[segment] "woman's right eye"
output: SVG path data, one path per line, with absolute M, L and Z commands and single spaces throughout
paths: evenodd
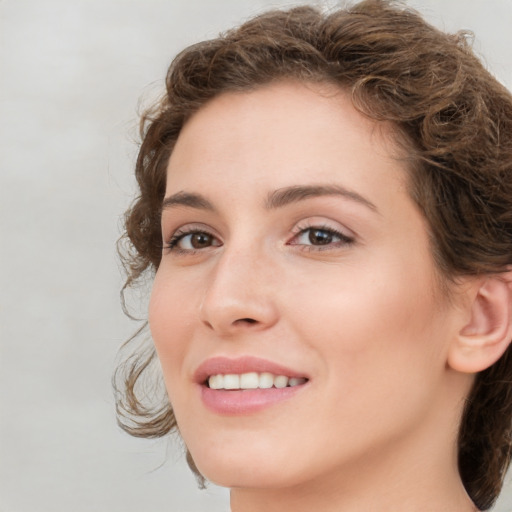
M 204 231 L 195 230 L 193 231 L 179 232 L 175 233 L 169 242 L 167 248 L 172 251 L 188 252 L 192 252 L 214 246 L 215 247 L 223 245 L 216 237 L 209 233 Z

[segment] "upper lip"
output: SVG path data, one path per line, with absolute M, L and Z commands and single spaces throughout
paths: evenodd
M 234 358 L 230 358 L 222 356 L 216 356 L 208 359 L 201 364 L 194 373 L 194 381 L 198 383 L 203 384 L 210 376 L 220 374 L 241 374 L 251 372 L 256 372 L 260 373 L 267 372 L 276 375 L 283 375 L 288 377 L 303 378 L 309 378 L 303 373 L 286 367 L 280 364 L 264 359 L 252 356 L 246 356 Z

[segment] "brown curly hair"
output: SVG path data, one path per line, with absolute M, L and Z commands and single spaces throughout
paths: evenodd
M 307 82 L 328 82 L 351 92 L 354 105 L 370 118 L 394 123 L 397 140 L 406 148 L 410 171 L 410 193 L 429 222 L 433 255 L 445 283 L 459 276 L 501 273 L 512 263 L 512 96 L 482 65 L 472 52 L 468 33 L 446 34 L 427 24 L 418 13 L 387 0 L 366 0 L 350 8 L 324 13 L 312 7 L 299 7 L 284 11 L 276 10 L 262 14 L 215 39 L 193 45 L 179 54 L 170 66 L 166 80 L 166 92 L 160 102 L 143 116 L 141 123 L 142 140 L 135 171 L 140 193 L 124 218 L 126 231 L 120 242 L 120 254 L 128 274 L 124 291 L 157 270 L 161 257 L 160 209 L 165 189 L 166 165 L 184 123 L 209 100 L 227 91 L 248 91 L 277 80 L 292 79 Z M 479 509 L 488 510 L 498 496 L 511 455 L 512 413 L 512 355 L 510 347 L 501 359 L 477 376 L 463 415 L 458 440 L 460 474 L 467 491 Z M 145 374 L 151 383 L 156 377 L 150 368 L 157 360 L 151 343 L 147 342 L 119 365 L 115 378 L 119 424 L 131 435 L 156 438 L 178 428 L 164 390 L 155 405 L 148 400 L 149 388 L 143 386 Z M 198 473 L 189 455 L 189 465 Z

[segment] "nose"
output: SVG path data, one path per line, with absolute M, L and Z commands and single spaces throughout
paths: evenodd
M 218 335 L 227 337 L 248 331 L 253 332 L 270 328 L 278 321 L 278 310 L 274 299 L 276 292 L 276 270 L 274 265 L 266 258 L 249 250 L 230 250 L 226 248 L 213 267 L 210 272 L 204 296 L 200 308 L 201 320 L 207 328 L 215 331 Z

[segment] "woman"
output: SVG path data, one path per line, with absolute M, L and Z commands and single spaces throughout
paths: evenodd
M 359 511 L 468 511 L 489 509 L 499 493 L 510 458 L 512 405 L 511 369 L 512 157 L 512 97 L 472 55 L 464 35 L 448 36 L 429 26 L 415 13 L 378 0 L 371 0 L 327 14 L 305 7 L 267 13 L 216 39 L 190 47 L 177 57 L 168 71 L 166 96 L 143 120 L 143 140 L 135 170 L 141 194 L 126 215 L 128 287 L 146 274 L 155 274 L 148 319 L 155 348 L 137 352 L 121 368 L 124 380 L 117 399 L 120 424 L 134 436 L 162 436 L 178 428 L 185 443 L 190 466 L 197 476 L 230 488 L 233 512 L 286 510 Z M 147 404 L 135 392 L 158 354 L 168 395 L 162 404 Z

